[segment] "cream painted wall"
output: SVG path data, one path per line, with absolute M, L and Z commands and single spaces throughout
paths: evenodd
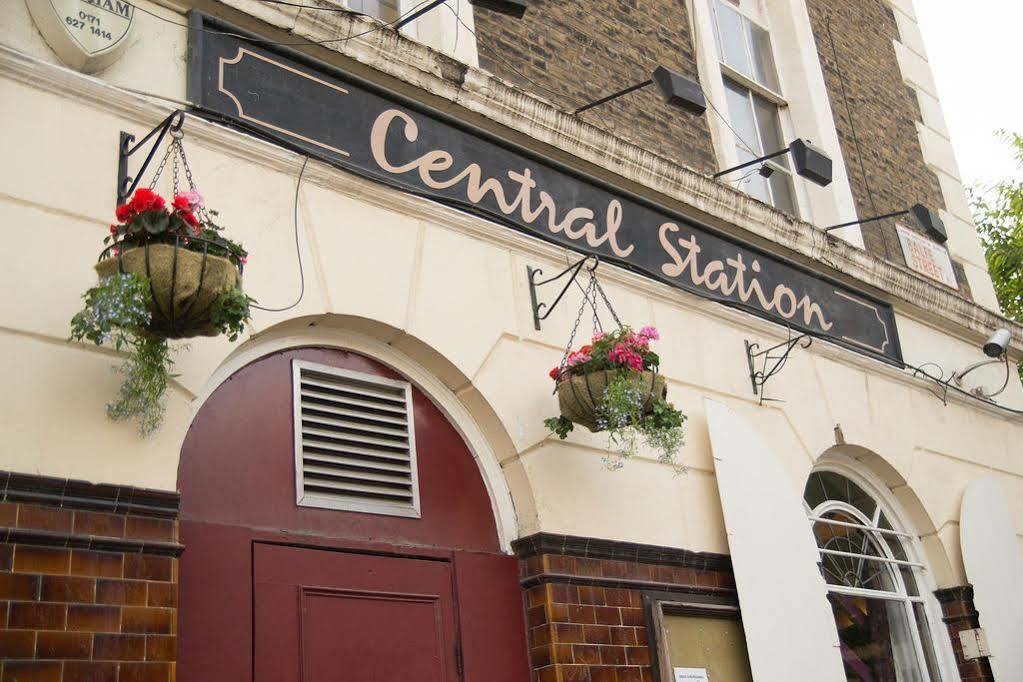
M 770 323 L 603 265 L 604 286 L 625 322 L 658 325 L 671 398 L 690 416 L 682 477 L 645 454 L 616 473 L 602 465 L 605 443 L 600 435 L 580 433 L 563 442 L 548 436 L 540 421 L 557 411 L 547 371 L 560 357 L 579 300 L 571 295 L 539 332 L 532 329 L 526 264 L 556 272 L 570 257 L 564 251 L 481 220 L 311 162 L 300 195 L 300 242 L 306 266 L 306 294 L 300 306 L 287 313 L 258 313 L 251 334 L 234 346 L 221 338 L 180 344 L 165 428 L 151 440 L 140 440 L 131 425 L 107 422 L 102 408 L 117 386 L 113 353 L 67 342 L 68 321 L 78 307 L 111 216 L 118 130 L 148 130 L 168 109 L 117 89 L 113 85 L 182 93 L 184 35 L 144 21 L 128 56 L 96 80 L 0 52 L 0 147 L 19 162 L 0 167 L 0 220 L 17 232 L 0 274 L 0 287 L 15 294 L 0 299 L 0 362 L 2 368 L 0 468 L 174 490 L 178 453 L 191 416 L 217 381 L 219 368 L 286 328 L 293 333 L 314 323 L 318 340 L 357 331 L 394 346 L 434 374 L 460 400 L 492 448 L 513 500 L 520 534 L 543 530 L 721 552 L 727 549 L 703 402 L 707 396 L 740 414 L 771 442 L 797 489 L 822 454 L 835 445 L 838 424 L 846 442 L 878 454 L 906 482 L 894 491 L 920 503 L 924 522 L 918 524 L 932 564 L 949 567 L 937 575 L 940 585 L 963 583 L 957 524 L 961 492 L 978 471 L 991 471 L 1012 491 L 1014 528 L 1023 532 L 1023 467 L 1018 454 L 1023 428 L 1020 419 L 970 401 L 952 399 L 946 407 L 929 392 L 927 381 L 823 342 L 794 353 L 787 367 L 768 386 L 769 397 L 785 400 L 760 404 L 749 388 L 743 340 L 769 345 L 782 340 L 782 331 Z M 302 159 L 249 136 L 189 118 L 185 141 L 201 188 L 231 231 L 252 253 L 244 286 L 265 306 L 292 302 L 299 286 L 292 233 L 293 191 Z M 975 343 L 914 317 L 899 306 L 899 327 L 907 361 L 938 363 L 949 372 L 981 357 Z M 1 41 L 52 64 L 53 58 L 20 20 L 4 26 Z M 1002 402 L 1023 409 L 1023 387 L 1014 379 Z

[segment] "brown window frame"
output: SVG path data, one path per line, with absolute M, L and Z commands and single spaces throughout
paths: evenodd
M 667 650 L 667 639 L 664 624 L 665 615 L 684 615 L 701 617 L 728 618 L 741 622 L 741 613 L 737 598 L 727 596 L 680 592 L 644 591 L 642 597 L 649 639 L 652 672 L 655 682 L 675 682 Z

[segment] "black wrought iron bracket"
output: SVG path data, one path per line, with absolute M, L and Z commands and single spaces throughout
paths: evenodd
M 754 395 L 759 396 L 761 405 L 765 400 L 771 401 L 775 399 L 765 398 L 762 390 L 766 383 L 784 367 L 793 349 L 798 345 L 805 349 L 811 346 L 813 338 L 810 334 L 804 333 L 794 337 L 790 327 L 788 340 L 763 350 L 758 349 L 760 344 L 744 341 L 751 385 Z M 760 359 L 760 370 L 755 366 Z
M 120 131 L 117 189 L 116 201 L 118 206 L 123 205 L 136 189 L 145 171 L 153 159 L 168 132 L 179 132 L 184 124 L 184 112 L 180 110 L 175 110 L 135 145 L 135 136 L 124 131 Z M 144 161 L 135 176 L 128 176 L 128 159 L 155 136 L 157 136 Z
M 591 273 L 595 271 L 599 264 L 599 258 L 594 255 L 590 255 L 570 266 L 558 274 L 547 279 L 538 279 L 544 274 L 541 269 L 527 266 L 527 272 L 530 291 L 531 304 L 535 329 L 539 331 L 543 320 L 547 319 L 560 302 L 569 288 L 576 279 L 587 262 L 592 261 L 592 265 L 585 269 Z M 569 279 L 550 305 L 538 301 L 537 294 L 537 288 L 556 281 L 567 275 L 569 275 Z

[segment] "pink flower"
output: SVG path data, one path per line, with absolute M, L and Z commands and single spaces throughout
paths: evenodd
M 598 332 L 593 335 L 592 339 L 592 343 L 596 343 L 603 339 L 606 335 L 602 332 Z
M 239 262 L 243 265 L 247 264 L 247 257 L 240 257 L 239 260 Z
M 568 359 L 568 365 L 573 367 L 579 364 L 589 362 L 592 358 L 589 354 L 581 351 L 577 352 L 571 353 Z
M 639 331 L 639 336 L 648 340 L 659 340 L 660 338 L 659 333 L 657 329 L 651 326 L 645 326 Z
M 187 192 L 183 192 L 178 195 L 187 201 L 189 205 L 193 208 L 204 206 L 204 198 L 197 190 L 192 190 Z

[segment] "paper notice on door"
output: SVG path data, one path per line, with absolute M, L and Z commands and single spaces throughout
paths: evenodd
M 674 667 L 674 674 L 675 682 L 709 682 L 709 677 L 706 668 Z

